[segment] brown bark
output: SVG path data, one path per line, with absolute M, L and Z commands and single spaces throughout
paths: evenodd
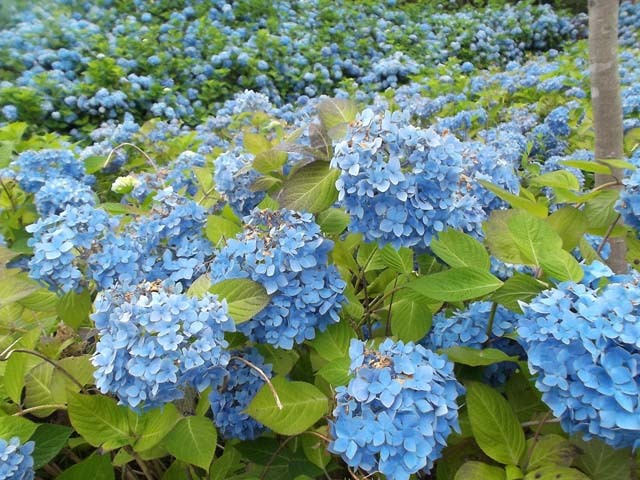
M 623 139 L 622 112 L 618 63 L 618 18 L 619 0 L 588 0 L 589 20 L 589 47 L 591 91 L 595 137 L 595 161 L 610 159 L 623 159 Z M 627 270 L 625 238 L 610 238 L 611 252 L 608 262 L 610 267 L 617 272 L 623 272 Z M 615 181 L 619 184 L 609 188 L 621 189 L 622 169 L 612 169 L 612 175 L 596 175 L 596 186 Z

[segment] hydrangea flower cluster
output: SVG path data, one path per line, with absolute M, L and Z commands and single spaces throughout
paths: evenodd
M 33 247 L 33 255 L 29 262 L 29 272 L 31 277 L 37 280 L 42 280 L 52 288 L 65 292 L 81 290 L 83 280 L 82 269 L 97 239 L 112 227 L 111 220 L 106 212 L 89 204 L 78 206 L 69 205 L 60 213 L 41 218 L 35 223 L 26 227 L 26 231 L 34 235 L 28 242 L 28 246 Z
M 617 276 L 606 266 L 598 262 L 584 267 L 585 275 L 581 283 L 564 282 L 540 294 L 524 307 L 524 313 L 518 321 L 518 331 L 523 345 L 527 351 L 530 371 L 537 373 L 536 386 L 542 393 L 542 399 L 560 420 L 563 429 L 570 433 L 580 433 L 587 439 L 596 436 L 615 447 L 640 447 L 640 374 L 637 367 L 640 362 L 640 310 L 638 303 L 640 276 L 637 272 Z
M 251 440 L 255 439 L 265 431 L 266 427 L 249 416 L 245 411 L 248 406 L 265 382 L 256 370 L 242 359 L 248 361 L 270 378 L 272 374 L 272 364 L 265 364 L 265 360 L 256 349 L 252 348 L 245 351 L 232 353 L 232 357 L 226 368 L 226 375 L 221 384 L 213 388 L 209 396 L 212 412 L 217 429 L 223 437 L 228 439 Z
M 622 216 L 624 223 L 640 231 L 640 169 L 636 169 L 631 175 L 623 180 L 624 185 L 624 189 L 621 191 L 620 196 L 615 208 Z
M 452 430 L 459 432 L 457 397 L 465 391 L 453 375 L 453 363 L 423 347 L 412 343 L 394 342 L 390 339 L 385 340 L 375 351 L 362 342 L 353 338 L 349 351 L 351 360 L 350 371 L 355 377 L 347 385 L 336 388 L 336 406 L 333 412 L 334 420 L 329 424 L 332 441 L 327 448 L 333 453 L 339 454 L 349 466 L 371 472 L 380 472 L 391 480 L 408 480 L 411 475 L 423 469 L 430 470 L 446 445 L 447 438 Z
M 32 440 L 21 445 L 19 437 L 13 437 L 8 441 L 0 437 L 0 480 L 31 480 L 36 476 L 33 469 L 34 463 L 32 456 L 35 444 Z
M 212 284 L 228 278 L 247 278 L 263 285 L 271 299 L 267 307 L 250 320 L 239 325 L 238 329 L 253 341 L 259 343 L 266 343 L 285 349 L 291 349 L 295 344 L 315 338 L 316 329 L 324 330 L 327 326 L 338 321 L 338 315 L 344 298 L 343 292 L 346 285 L 335 266 L 328 264 L 328 254 L 333 248 L 333 242 L 323 237 L 311 214 L 283 209 L 279 211 L 256 210 L 244 218 L 244 231 L 230 241 L 217 253 L 210 266 Z
M 360 114 L 350 127 L 346 139 L 336 145 L 331 164 L 342 172 L 336 184 L 339 193 L 339 200 L 352 218 L 348 230 L 363 233 L 366 240 L 396 246 L 427 248 L 435 234 L 449 227 L 480 234 L 480 226 L 488 210 L 497 205 L 495 196 L 483 191 L 477 183 L 477 179 L 487 179 L 505 184 L 511 189 L 518 189 L 518 181 L 512 166 L 504 162 L 496 162 L 497 152 L 490 147 L 463 143 L 450 134 L 439 135 L 432 129 L 420 129 L 410 125 L 407 112 L 376 114 L 368 108 Z
M 72 206 L 79 207 L 83 205 L 94 206 L 96 202 L 94 193 L 88 185 L 79 182 L 73 178 L 64 176 L 51 179 L 47 181 L 37 192 L 34 197 L 34 202 L 38 213 L 43 217 L 59 214 L 68 206 Z
M 215 167 L 214 180 L 216 189 L 229 204 L 236 213 L 240 215 L 248 215 L 262 200 L 266 194 L 262 191 L 253 191 L 251 187 L 255 180 L 259 177 L 259 173 L 253 169 L 252 164 L 255 157 L 251 154 L 242 152 L 239 148 L 235 148 L 220 155 L 215 161 Z
M 180 286 L 155 281 L 142 283 L 132 288 L 127 289 L 116 287 L 100 292 L 94 303 L 94 312 L 91 316 L 99 333 L 99 340 L 92 361 L 96 368 L 94 375 L 97 387 L 104 393 L 112 393 L 117 395 L 121 404 L 134 408 L 153 408 L 183 397 L 185 387 L 192 386 L 201 391 L 211 385 L 216 385 L 224 374 L 230 357 L 223 333 L 235 331 L 235 325 L 228 315 L 226 302 L 218 300 L 215 295 L 207 294 L 200 299 L 182 294 Z

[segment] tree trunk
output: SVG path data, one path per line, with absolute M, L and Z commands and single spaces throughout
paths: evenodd
M 622 112 L 618 63 L 618 18 L 619 0 L 588 0 L 589 24 L 589 46 L 591 93 L 593 112 L 593 122 L 595 133 L 595 161 L 606 159 L 623 159 L 623 139 Z M 609 238 L 611 253 L 608 261 L 610 268 L 619 273 L 627 271 L 626 252 L 624 237 Z M 612 169 L 612 175 L 596 175 L 596 186 L 618 181 L 618 185 L 609 188 L 622 189 L 623 172 L 621 169 Z

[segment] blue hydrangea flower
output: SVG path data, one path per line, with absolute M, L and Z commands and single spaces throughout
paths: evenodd
M 228 317 L 226 301 L 219 301 L 215 295 L 207 294 L 200 299 L 183 294 L 179 285 L 164 284 L 160 281 L 142 283 L 132 288 L 114 287 L 99 293 L 94 302 L 94 312 L 91 316 L 99 333 L 99 340 L 92 361 L 96 369 L 94 373 L 97 387 L 104 393 L 112 393 L 118 396 L 120 403 L 133 408 L 153 408 L 183 397 L 185 387 L 192 386 L 201 391 L 209 386 L 218 384 L 230 359 L 223 333 L 235 331 L 235 323 Z
M 214 178 L 216 189 L 229 204 L 236 213 L 240 215 L 247 215 L 258 205 L 265 195 L 264 191 L 253 191 L 251 187 L 259 176 L 259 173 L 253 169 L 252 164 L 254 158 L 253 154 L 243 153 L 240 149 L 235 149 L 221 154 L 215 161 L 215 169 Z
M 526 305 L 518 324 L 518 332 L 528 355 L 530 372 L 537 374 L 536 386 L 542 393 L 542 399 L 559 419 L 564 430 L 570 433 L 580 433 L 587 439 L 596 436 L 615 447 L 640 447 L 640 374 L 637 369 L 640 362 L 640 310 L 638 306 L 640 275 L 635 271 L 628 275 L 616 275 L 606 266 L 598 262 L 584 267 L 585 276 L 581 283 L 565 282 L 543 292 Z
M 32 455 L 36 444 L 32 441 L 27 442 L 21 445 L 19 437 L 12 437 L 9 441 L 0 438 L 0 480 L 32 480 L 36 474 L 33 469 L 34 463 Z
M 220 385 L 214 387 L 209 396 L 215 424 L 221 435 L 227 439 L 253 440 L 266 431 L 266 427 L 249 416 L 245 411 L 252 400 L 265 383 L 264 379 L 260 376 L 256 370 L 243 361 L 232 357 L 238 356 L 250 362 L 262 370 L 270 379 L 272 375 L 272 364 L 265 364 L 265 360 L 255 348 L 240 352 L 232 352 L 233 355 L 226 368 L 226 375 Z
M 340 455 L 349 466 L 371 472 L 379 472 L 391 480 L 408 480 L 411 475 L 421 470 L 430 470 L 441 455 L 447 439 L 452 430 L 459 432 L 457 397 L 465 391 L 453 375 L 453 363 L 423 347 L 412 343 L 394 342 L 390 339 L 385 340 L 375 351 L 362 342 L 353 338 L 349 351 L 351 360 L 350 371 L 355 377 L 347 385 L 336 388 L 336 406 L 333 412 L 334 420 L 329 423 L 330 435 L 333 439 L 328 448 L 330 452 Z
M 40 216 L 44 217 L 61 213 L 68 205 L 78 207 L 82 205 L 87 205 L 94 206 L 96 201 L 94 193 L 89 186 L 72 178 L 66 177 L 58 177 L 47 181 L 44 184 L 36 193 L 34 197 L 34 201 L 36 208 Z
M 239 325 L 238 329 L 254 342 L 271 344 L 286 349 L 291 349 L 295 344 L 315 338 L 316 329 L 324 330 L 327 326 L 338 321 L 345 284 L 335 266 L 328 264 L 328 255 L 333 247 L 333 242 L 323 237 L 311 214 L 301 213 L 283 209 L 279 211 L 256 210 L 244 218 L 244 231 L 225 245 L 216 255 L 210 266 L 212 284 L 230 278 L 248 278 L 263 285 L 271 299 L 269 305 L 250 320 Z
M 43 217 L 33 224 L 26 227 L 26 231 L 34 235 L 28 242 L 28 246 L 33 247 L 33 255 L 29 262 L 29 273 L 32 278 L 44 281 L 53 289 L 58 289 L 63 292 L 76 291 L 81 289 L 83 285 L 83 270 L 88 256 L 97 239 L 103 236 L 111 227 L 111 220 L 106 212 L 89 204 L 78 206 L 68 205 L 61 213 Z
M 615 208 L 622 216 L 624 223 L 640 231 L 640 169 L 635 169 L 632 174 L 623 180 L 624 185 L 624 189 L 621 191 L 620 196 Z

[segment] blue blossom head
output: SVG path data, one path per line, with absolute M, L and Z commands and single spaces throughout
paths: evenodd
M 219 156 L 215 161 L 215 171 L 214 178 L 216 189 L 229 204 L 236 213 L 240 215 L 247 215 L 256 207 L 265 196 L 264 192 L 254 191 L 252 186 L 259 176 L 259 173 L 253 169 L 252 164 L 254 157 L 252 154 L 244 153 L 237 148 L 236 149 L 228 151 Z
M 33 469 L 34 463 L 32 455 L 36 444 L 32 441 L 21 444 L 19 437 L 13 437 L 7 441 L 7 440 L 0 438 L 0 480 L 32 480 L 36 474 Z

